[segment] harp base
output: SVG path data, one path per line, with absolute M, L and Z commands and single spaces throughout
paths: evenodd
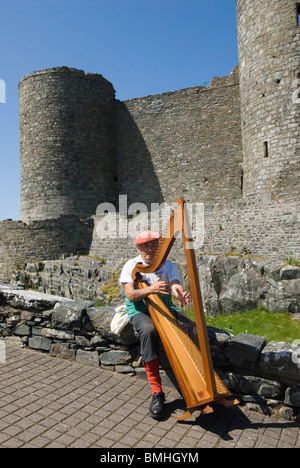
M 180 422 L 190 418 L 195 411 L 198 410 L 201 412 L 200 415 L 204 414 L 204 415 L 213 413 L 214 411 L 213 407 L 209 405 L 205 405 L 203 406 L 187 408 L 186 412 L 182 415 L 177 417 L 177 421 Z M 227 400 L 226 398 L 221 398 L 223 399 L 217 400 L 213 403 L 220 404 L 224 405 L 222 406 L 228 407 L 236 405 L 240 403 L 239 400 L 235 399 L 231 400 Z
M 218 404 L 221 404 L 226 407 L 228 407 L 236 405 L 240 403 L 241 402 L 237 399 L 230 400 L 224 399 L 220 400 L 215 402 Z

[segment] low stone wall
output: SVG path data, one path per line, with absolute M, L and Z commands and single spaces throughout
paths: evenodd
M 120 336 L 110 332 L 110 323 L 114 314 L 114 307 L 95 307 L 93 301 L 77 301 L 47 294 L 22 290 L 13 285 L 0 285 L 0 337 L 5 341 L 13 341 L 19 345 L 92 366 L 101 367 L 129 375 L 146 378 L 139 352 L 139 340 L 131 325 L 127 325 Z M 286 419 L 299 419 L 300 413 L 300 345 L 281 342 L 271 342 L 267 344 L 265 337 L 243 334 L 235 337 L 227 332 L 208 326 L 209 337 L 215 369 L 228 387 L 239 398 L 241 403 L 251 409 L 263 411 L 267 414 L 276 414 Z M 175 383 L 166 357 L 162 350 L 161 369 L 164 385 L 170 385 Z
M 197 258 L 197 263 L 199 270 L 200 283 L 206 315 L 229 314 L 235 311 L 247 311 L 261 306 L 272 311 L 284 310 L 292 314 L 300 314 L 300 267 L 288 265 L 285 261 L 268 260 L 240 255 L 229 256 L 219 255 L 203 255 Z M 118 305 L 123 299 L 123 291 L 119 290 L 118 278 L 122 266 L 119 262 L 107 264 L 103 260 L 85 256 L 74 256 L 68 258 L 27 264 L 24 270 L 13 271 L 12 281 L 48 294 L 53 294 L 75 299 L 88 299 L 95 302 L 109 303 Z M 185 263 L 175 262 L 186 288 L 189 288 Z

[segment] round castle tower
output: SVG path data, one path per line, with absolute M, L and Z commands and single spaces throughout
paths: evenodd
M 39 71 L 25 76 L 19 84 L 20 130 L 21 196 L 20 219 L 25 222 L 73 214 L 84 218 L 96 213 L 96 208 L 102 201 L 115 203 L 115 167 L 113 150 L 113 112 L 115 92 L 112 85 L 99 74 L 85 74 L 83 71 L 62 67 Z
M 300 47 L 299 0 L 237 0 L 237 14 L 241 105 L 241 119 L 243 144 L 244 196 L 267 193 L 274 198 L 280 197 L 293 198 L 299 196 L 300 155 L 299 121 L 300 111 L 299 87 L 300 83 Z

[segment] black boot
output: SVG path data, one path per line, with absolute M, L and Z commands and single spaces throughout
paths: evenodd
M 149 409 L 151 417 L 155 419 L 162 419 L 164 415 L 164 407 L 165 395 L 164 393 L 156 392 L 153 396 L 151 404 Z

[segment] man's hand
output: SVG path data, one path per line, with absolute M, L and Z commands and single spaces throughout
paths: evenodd
M 184 305 L 190 305 L 190 296 L 189 292 L 183 290 L 183 288 L 180 283 L 176 280 L 172 281 L 171 285 L 165 281 L 161 281 L 159 277 L 153 284 L 143 289 L 135 289 L 134 283 L 127 283 L 124 285 L 127 296 L 130 302 L 135 302 L 141 300 L 145 298 L 150 294 L 157 294 L 168 295 L 171 293 Z
M 134 302 L 142 300 L 146 298 L 150 294 L 157 294 L 170 295 L 170 287 L 169 283 L 164 281 L 160 281 L 160 277 L 156 282 L 149 286 L 145 288 L 141 289 L 135 289 L 134 283 L 125 283 L 124 287 L 129 301 Z
M 183 290 L 183 288 L 180 283 L 176 282 L 174 282 L 171 284 L 171 288 L 172 292 L 177 299 L 184 305 L 190 305 L 190 296 L 189 292 Z
M 151 294 L 158 294 L 169 295 L 171 290 L 169 283 L 165 281 L 161 281 L 159 277 L 158 280 L 149 287 Z

